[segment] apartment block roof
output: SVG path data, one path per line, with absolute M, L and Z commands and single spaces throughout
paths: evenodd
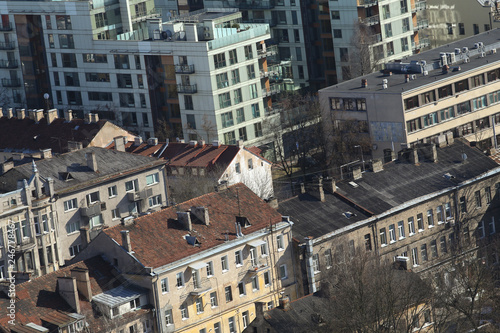
M 403 94 L 417 88 L 445 80 L 458 79 L 469 71 L 474 70 L 493 63 L 500 62 L 500 52 L 495 52 L 500 46 L 500 29 L 495 29 L 486 32 L 426 51 L 405 58 L 398 62 L 392 62 L 384 65 L 387 71 L 391 71 L 392 75 L 381 72 L 376 72 L 331 86 L 320 90 L 320 94 L 327 94 L 332 96 L 336 93 L 365 94 L 379 93 L 384 94 Z M 455 57 L 455 63 L 448 62 L 449 70 L 444 74 L 442 70 L 440 53 L 453 53 Z M 362 88 L 361 79 L 367 80 L 367 86 Z M 383 89 L 382 80 L 387 80 L 387 88 Z M 484 44 L 479 49 L 475 44 L 480 42 Z M 406 82 L 405 74 L 410 75 L 410 80 Z M 461 50 L 459 54 L 455 53 L 457 49 Z M 424 76 L 424 70 L 429 74 Z M 415 80 L 411 77 L 415 73 Z M 463 52 L 466 46 L 467 51 Z M 423 61 L 425 65 L 421 66 Z
M 35 163 L 40 176 L 46 179 L 51 178 L 54 180 L 54 190 L 58 193 L 70 192 L 93 185 L 100 182 L 106 181 L 160 165 L 165 164 L 165 161 L 145 156 L 125 153 L 98 147 L 88 147 L 83 149 L 55 156 L 49 159 L 41 160 Z M 0 176 L 0 192 L 8 192 L 16 189 L 18 180 L 29 179 L 33 174 L 33 164 L 24 164 L 12 169 Z M 93 171 L 87 164 L 87 154 L 94 154 L 97 164 L 97 172 Z
M 250 224 L 246 227 L 242 227 L 242 234 L 246 235 L 268 227 L 281 221 L 281 215 L 262 200 L 246 186 L 240 183 L 218 192 L 213 192 L 151 214 L 136 218 L 134 223 L 125 226 L 119 225 L 106 229 L 97 237 L 103 237 L 104 234 L 115 240 L 118 244 L 122 244 L 121 230 L 128 230 L 130 236 L 132 255 L 146 267 L 158 268 L 189 256 L 198 254 L 211 248 L 224 244 L 227 240 L 233 240 L 237 238 L 235 224 L 238 216 L 244 217 Z M 190 232 L 178 218 L 177 211 L 185 212 L 194 207 L 203 207 L 208 210 L 209 220 L 209 226 L 191 214 L 192 228 Z M 193 237 L 191 243 L 195 238 L 198 245 L 190 245 L 186 236 Z
M 0 120 L 0 150 L 7 151 L 24 151 L 31 152 L 51 148 L 53 153 L 62 153 L 68 151 L 68 141 L 82 142 L 83 147 L 87 147 L 108 121 L 104 119 L 89 123 L 81 119 L 74 119 L 67 121 L 63 118 L 57 118 L 48 125 L 45 117 L 38 122 L 28 118 L 23 119 L 3 117 Z
M 402 155 L 400 159 L 383 165 L 383 170 L 375 173 L 371 171 L 362 172 L 362 178 L 355 180 L 350 179 L 337 181 L 335 193 L 324 192 L 325 201 L 321 202 L 310 194 L 302 194 L 281 202 L 278 211 L 284 215 L 289 215 L 294 222 L 294 235 L 301 242 L 304 237 L 311 236 L 316 238 L 342 228 L 405 205 L 410 206 L 426 200 L 434 193 L 450 189 L 465 181 L 472 180 L 489 172 L 500 173 L 500 168 L 498 164 L 479 150 L 469 146 L 461 141 L 456 141 L 449 146 L 437 149 L 438 162 L 432 162 L 424 156 L 429 146 L 417 148 L 419 156 L 418 164 L 412 163 Z M 348 219 L 346 212 L 352 213 Z
M 93 311 L 91 303 L 81 296 L 79 297 L 81 313 L 77 314 L 61 296 L 58 291 L 58 278 L 71 276 L 71 270 L 77 268 L 88 270 L 92 295 L 99 295 L 121 284 L 112 273 L 113 267 L 100 257 L 94 257 L 60 269 L 56 271 L 17 285 L 15 303 L 16 311 L 15 324 L 16 332 L 38 332 L 29 323 L 42 326 L 42 321 L 63 325 L 77 319 L 81 315 L 85 315 L 86 321 L 95 332 L 106 332 L 107 319 Z M 0 328 L 9 333 L 11 326 L 8 322 L 10 318 L 3 315 L 0 319 Z M 10 298 L 0 292 L 0 306 L 5 310 L 10 303 Z M 144 309 L 126 315 L 130 316 L 138 316 L 148 310 Z

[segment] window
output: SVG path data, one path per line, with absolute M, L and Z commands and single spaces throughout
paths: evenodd
M 187 307 L 185 303 L 183 303 L 180 308 L 181 314 L 181 318 L 184 320 L 189 318 L 188 308 Z
M 448 203 L 445 203 L 445 207 L 446 219 L 451 219 L 452 217 L 451 205 L 448 201 Z
M 383 17 L 385 19 L 387 19 L 391 17 L 390 11 L 390 7 L 389 5 L 385 5 L 382 7 Z
M 60 34 L 59 36 L 59 40 L 60 48 L 73 49 L 74 49 L 74 44 L 73 35 L 71 34 Z
M 165 310 L 165 317 L 166 325 L 169 326 L 167 325 L 171 325 L 173 324 L 172 309 L 167 309 L 169 310 Z
M 487 106 L 487 96 L 485 95 L 480 97 L 479 97 L 472 100 L 472 104 L 473 110 L 474 111 L 481 109 Z
M 479 190 L 475 192 L 475 198 L 476 204 L 476 208 L 481 208 L 482 206 L 481 193 Z
M 406 18 L 402 20 L 403 32 L 406 32 L 410 30 L 409 19 L 410 18 Z
M 71 19 L 69 15 L 56 15 L 56 19 L 57 27 L 58 30 L 71 30 L 72 28 Z
M 436 211 L 438 222 L 438 224 L 443 223 L 444 221 L 443 207 L 442 206 L 438 206 L 436 207 Z
M 246 127 L 243 127 L 238 129 L 239 135 L 239 139 L 245 141 L 247 140 L 247 136 Z
M 242 95 L 241 88 L 237 88 L 239 89 L 234 90 L 234 103 L 235 105 L 241 103 L 243 100 Z
M 232 84 L 234 85 L 235 84 L 240 83 L 240 78 L 239 69 L 236 69 L 231 71 Z
M 253 276 L 251 280 L 252 285 L 252 289 L 254 292 L 259 290 L 259 283 L 258 276 Z
M 441 252 L 443 253 L 447 253 L 447 248 L 446 237 L 444 236 L 443 235 L 440 239 L 440 244 Z
M 149 185 L 157 184 L 159 181 L 159 173 L 155 173 L 146 176 L 146 184 Z
M 168 278 L 165 278 L 161 280 L 161 287 L 162 293 L 166 293 L 169 292 L 168 283 Z
M 252 65 L 248 65 L 247 68 L 247 73 L 248 79 L 254 79 L 256 76 L 255 72 L 255 68 L 253 64 Z
M 477 24 L 473 24 L 473 27 L 474 35 L 479 34 L 479 25 Z
M 249 324 L 249 315 L 248 311 L 246 311 L 242 313 L 243 328 L 247 328 Z
M 229 131 L 231 132 L 224 133 L 224 140 L 225 144 L 230 145 L 236 144 L 235 133 L 234 131 Z
M 203 307 L 203 299 L 204 298 L 200 297 L 196 299 L 196 310 L 198 314 L 202 313 L 204 312 Z
M 465 196 L 461 196 L 463 197 L 460 197 L 459 202 L 460 212 L 463 213 L 467 213 L 466 200 Z
M 260 246 L 261 248 L 261 256 L 267 256 L 268 254 L 268 245 L 266 240 L 265 243 Z
M 80 227 L 80 223 L 77 219 L 77 221 L 71 221 L 67 223 L 66 228 L 67 234 L 70 234 L 74 232 L 79 231 Z
M 344 62 L 348 62 L 349 60 L 349 56 L 348 49 L 346 48 L 341 48 L 339 49 L 340 55 L 340 61 Z
M 234 317 L 230 317 L 228 320 L 229 328 L 229 333 L 236 333 L 236 329 Z
M 417 223 L 418 231 L 422 231 L 424 230 L 423 215 L 424 214 L 421 213 L 417 214 Z
M 229 87 L 228 76 L 226 71 L 225 73 L 223 73 L 216 75 L 217 88 L 221 89 L 222 88 Z
M 260 111 L 259 104 L 257 103 L 251 105 L 252 113 L 253 118 L 259 118 L 260 116 Z
M 213 56 L 214 60 L 215 69 L 217 69 L 221 68 L 226 67 L 226 62 L 225 55 L 224 53 L 220 53 Z
M 431 209 L 430 208 L 427 212 L 427 216 L 428 224 L 429 228 L 433 227 L 434 225 L 433 210 Z
M 238 174 L 242 173 L 241 172 L 240 163 L 238 162 L 239 163 L 235 163 L 235 172 Z
M 252 45 L 246 45 L 245 47 L 244 45 L 245 59 L 248 60 L 253 59 L 253 54 Z
M 207 273 L 207 277 L 209 277 L 213 276 L 213 271 L 214 273 L 213 266 L 213 262 L 211 261 L 207 263 L 206 267 Z
M 329 249 L 325 251 L 325 264 L 327 269 L 331 268 L 332 266 L 332 258 L 331 249 Z
M 479 238 L 483 238 L 485 237 L 484 222 L 485 221 L 481 221 L 478 223 L 477 230 L 477 237 Z
M 316 273 L 320 272 L 320 265 L 319 260 L 319 256 L 317 253 L 313 255 L 312 260 L 312 265 L 314 273 Z
M 85 54 L 84 52 L 83 57 L 83 62 L 86 63 L 107 63 L 107 55 L 105 54 Z
M 235 263 L 237 267 L 240 266 L 242 266 L 243 263 L 242 252 L 243 251 L 239 250 L 235 252 Z
M 287 278 L 287 269 L 286 264 L 279 266 L 279 270 L 280 276 L 279 274 L 280 279 L 282 279 L 283 280 Z
M 369 234 L 365 234 L 364 238 L 365 244 L 365 249 L 366 251 L 370 251 L 372 250 L 371 239 L 371 235 Z
M 214 333 L 221 333 L 220 325 L 219 321 L 218 323 L 215 323 L 214 326 Z
M 228 261 L 228 260 L 227 256 L 223 256 L 222 258 L 221 256 L 221 261 L 222 271 L 225 272 L 229 270 Z
M 233 116 L 232 110 L 228 112 L 224 113 L 221 114 L 221 120 L 223 129 L 234 125 Z
M 259 121 L 259 123 L 255 123 L 254 126 L 254 134 L 256 138 L 259 137 L 261 137 L 263 135 L 262 130 L 262 125 Z
M 340 12 L 337 10 L 332 10 L 331 12 L 332 20 L 340 20 Z
M 69 249 L 70 256 L 72 257 L 76 255 L 80 252 L 81 248 L 81 247 L 78 243 L 78 245 L 71 246 Z
M 225 294 L 226 302 L 231 302 L 233 300 L 231 286 L 226 286 L 225 289 Z
M 219 105 L 221 109 L 224 108 L 231 106 L 231 101 L 230 94 L 231 93 L 227 92 L 218 95 L 219 103 Z
M 489 232 L 489 234 L 495 234 L 496 231 L 495 222 L 494 216 L 492 216 L 491 219 L 488 224 Z
M 453 25 L 450 23 L 446 23 L 447 27 L 447 32 L 449 35 L 453 35 Z
M 114 57 L 115 69 L 129 69 L 130 67 L 129 63 L 129 59 L 128 55 L 115 54 Z
M 452 86 L 450 85 L 449 85 L 442 87 L 438 88 L 438 94 L 439 98 L 444 98 L 452 95 Z
M 250 98 L 253 99 L 258 98 L 258 93 L 257 86 L 256 84 L 253 84 L 249 85 Z
M 135 103 L 134 94 L 132 93 L 119 93 L 119 99 L 121 108 L 122 107 L 135 107 Z M 122 122 L 127 123 L 131 123 L 135 125 L 137 124 L 137 121 L 135 120 L 125 120 Z
M 237 54 L 236 49 L 234 49 L 229 51 L 229 61 L 230 65 L 236 64 L 238 62 L 237 58 Z
M 422 244 L 421 247 L 421 253 L 422 261 L 426 261 L 428 260 L 427 251 L 427 246 L 426 244 Z
M 155 195 L 157 196 L 153 196 L 148 199 L 149 205 L 149 207 L 153 207 L 161 205 L 161 195 Z
M 250 157 L 250 159 L 248 159 L 248 169 L 251 169 L 249 170 L 253 169 L 253 161 Z
M 212 308 L 218 306 L 217 293 L 217 291 L 216 293 L 215 291 L 210 293 L 210 303 Z
M 130 308 L 133 309 L 140 307 L 140 298 L 137 298 L 131 301 L 130 302 Z
M 396 236 L 395 225 L 393 224 L 392 223 L 389 227 L 389 239 L 390 243 L 392 243 L 396 241 Z
M 464 23 L 458 23 L 459 29 L 459 34 L 461 35 L 465 35 L 465 30 Z
M 412 260 L 413 266 L 418 266 L 419 263 L 418 258 L 418 249 L 416 248 L 412 248 Z
M 486 203 L 488 206 L 491 202 L 491 189 L 490 187 L 486 187 L 484 190 L 485 193 Z
M 265 271 L 263 275 L 264 279 L 264 283 L 266 287 L 270 285 L 270 274 L 267 270 L 266 273 Z
M 418 96 L 419 95 L 408 98 L 404 100 L 405 110 L 409 110 L 419 106 Z
M 380 231 L 380 241 L 382 246 L 383 246 L 387 245 L 386 230 L 386 228 L 381 228 Z
M 132 82 L 132 78 L 131 74 L 117 74 L 117 82 L 118 88 L 133 88 Z
M 415 230 L 414 219 L 415 218 L 412 217 L 408 218 L 408 222 L 409 234 L 410 236 L 414 234 L 415 234 Z
M 86 195 L 87 200 L 87 204 L 90 205 L 95 203 L 99 201 L 99 192 L 97 191 Z
M 393 33 L 392 32 L 392 27 L 391 23 L 388 23 L 384 25 L 385 31 L 385 36 L 386 38 L 391 37 L 392 37 Z
M 336 38 L 342 38 L 342 30 L 340 29 L 333 29 L 333 37 Z
M 71 53 L 61 53 L 61 55 L 63 67 L 68 68 L 76 68 L 77 66 L 76 55 Z
M 399 239 L 403 239 L 405 238 L 405 234 L 404 225 L 403 221 L 399 221 L 398 224 Z
M 277 243 L 278 251 L 283 250 L 284 250 L 284 242 L 283 235 L 278 235 L 277 238 Z
M 125 184 L 126 192 L 135 191 L 138 189 L 138 181 L 137 179 L 135 180 L 127 181 Z
M 184 287 L 184 276 L 183 272 L 180 272 L 176 274 L 176 286 L 179 288 Z
M 404 51 L 408 51 L 409 49 L 408 39 L 405 37 L 403 38 L 401 38 L 401 49 L 404 53 Z
M 64 202 L 64 212 L 72 210 L 77 209 L 77 199 L 75 198 L 73 199 L 71 199 Z

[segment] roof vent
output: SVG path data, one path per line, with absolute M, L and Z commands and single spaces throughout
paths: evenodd
M 449 173 L 447 173 L 443 175 L 444 178 L 448 180 L 454 179 L 455 177 Z
M 361 87 L 362 87 L 366 88 L 367 86 L 367 79 L 362 79 L 361 82 Z
M 356 183 L 352 181 L 350 181 L 349 184 L 351 186 L 354 188 L 356 188 L 360 186 Z
M 496 54 L 497 52 L 498 51 L 494 48 L 495 49 L 491 49 L 490 53 L 492 54 Z
M 348 219 L 354 216 L 354 217 L 357 216 L 357 215 L 349 211 L 345 212 L 342 215 Z
M 189 146 L 193 147 L 197 147 L 197 141 L 195 140 L 190 140 L 189 142 Z
M 462 53 L 460 52 L 462 52 L 460 48 L 455 48 L 454 52 L 455 50 L 455 55 L 458 55 Z
M 185 238 L 188 244 L 194 246 L 200 246 L 201 244 L 199 240 L 195 237 L 194 236 L 186 235 Z
M 469 49 L 468 51 L 468 47 L 463 47 L 462 49 L 462 53 L 468 53 Z

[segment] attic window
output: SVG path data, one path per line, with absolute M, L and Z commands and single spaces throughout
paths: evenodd
M 66 181 L 72 180 L 74 179 L 72 175 L 68 172 L 59 172 L 59 176 L 61 180 Z
M 343 215 L 347 218 L 349 219 L 350 218 L 353 216 L 357 216 L 357 215 L 349 211 L 345 212 L 341 215 Z
M 201 244 L 197 239 L 196 237 L 188 235 L 186 235 L 185 238 L 188 244 L 194 246 L 200 246 Z
M 455 177 L 449 173 L 447 173 L 442 176 L 448 180 L 454 179 Z
M 242 216 L 236 216 L 236 220 L 242 227 L 246 228 L 252 225 L 250 223 L 249 221 L 246 217 Z

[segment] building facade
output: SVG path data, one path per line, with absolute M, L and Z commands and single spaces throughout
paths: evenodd
M 1 218 L 2 244 L 1 258 L 4 278 L 11 277 L 7 274 L 23 274 L 39 276 L 55 270 L 80 252 L 104 228 L 118 224 L 127 217 L 157 210 L 167 204 L 166 185 L 164 170 L 165 161 L 92 147 L 31 163 L 16 167 L 1 175 L 4 211 Z M 14 244 L 15 256 L 15 269 L 7 272 L 8 253 L 11 248 L 8 244 Z
M 241 183 L 220 191 L 205 195 L 150 215 L 138 218 L 132 224 L 110 228 L 101 233 L 75 260 L 103 253 L 125 274 L 128 280 L 149 290 L 155 302 L 156 324 L 160 332 L 242 332 L 256 316 L 255 303 L 263 303 L 266 308 L 277 306 L 280 296 L 285 295 L 293 299 L 297 296 L 294 262 L 292 258 L 292 247 L 291 222 L 261 200 Z

